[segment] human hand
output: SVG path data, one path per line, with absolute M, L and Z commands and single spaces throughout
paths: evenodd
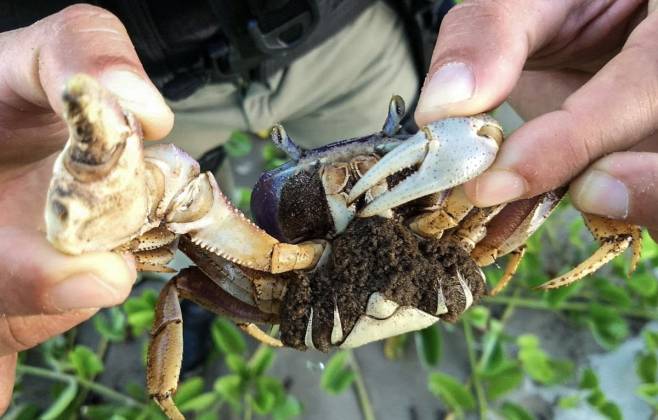
M 658 13 L 647 14 L 647 2 L 638 0 L 594 1 L 466 0 L 448 13 L 443 21 L 430 68 L 415 116 L 419 124 L 452 115 L 466 115 L 490 110 L 508 98 L 513 107 L 528 121 L 505 141 L 493 166 L 481 176 L 465 185 L 466 194 L 477 206 L 487 206 L 533 196 L 571 182 L 570 193 L 574 205 L 582 211 L 618 219 L 648 227 L 655 240 L 658 236 Z M 658 1 L 652 0 L 649 9 L 654 10 Z
M 126 298 L 137 274 L 131 257 L 124 258 L 114 253 L 92 253 L 79 256 L 66 256 L 55 251 L 45 239 L 44 206 L 55 153 L 62 147 L 69 131 L 60 117 L 63 106 L 60 96 L 66 79 L 75 73 L 86 73 L 98 78 L 103 85 L 118 96 L 123 106 L 136 114 L 143 126 L 146 137 L 156 139 L 167 135 L 173 123 L 173 115 L 155 88 L 148 80 L 123 25 L 110 13 L 92 6 L 79 5 L 68 8 L 29 27 L 0 34 L 0 192 L 0 327 L 0 415 L 5 411 L 10 401 L 17 353 L 71 328 L 90 317 L 100 308 L 118 304 Z

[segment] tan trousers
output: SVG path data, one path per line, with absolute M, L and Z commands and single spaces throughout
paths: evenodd
M 233 84 L 215 84 L 206 86 L 188 98 L 169 103 L 175 113 L 175 124 L 172 133 L 166 140 L 177 144 L 196 157 L 227 140 L 232 132 L 237 130 L 257 133 L 270 128 L 276 123 L 282 123 L 294 141 L 304 147 L 315 147 L 340 139 L 362 135 L 380 130 L 387 114 L 388 102 L 392 94 L 400 94 L 408 103 L 416 99 L 418 80 L 409 46 L 400 20 L 385 3 L 378 2 L 367 10 L 356 20 L 336 35 L 270 78 L 266 83 L 253 83 L 242 93 Z

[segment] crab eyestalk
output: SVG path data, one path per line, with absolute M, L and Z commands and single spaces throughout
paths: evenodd
M 66 85 L 63 97 L 65 108 L 64 118 L 69 126 L 70 135 L 64 150 L 55 163 L 47 201 L 46 212 L 47 235 L 50 242 L 61 251 L 71 254 L 79 254 L 83 252 L 113 249 L 140 233 L 148 215 L 148 195 L 146 190 L 144 162 L 142 154 L 141 129 L 132 116 L 123 112 L 118 102 L 93 79 L 84 75 L 77 75 L 70 79 Z

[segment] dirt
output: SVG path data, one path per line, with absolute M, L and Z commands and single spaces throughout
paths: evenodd
M 281 227 L 286 240 L 292 242 L 296 241 L 302 238 L 322 238 L 333 229 L 332 217 L 326 199 L 319 173 L 316 169 L 315 171 L 302 171 L 289 179 L 283 187 L 281 193 L 280 206 L 278 210 Z
M 313 308 L 313 342 L 319 350 L 329 351 L 334 309 L 337 304 L 341 319 L 344 335 L 348 335 L 358 319 L 365 311 L 369 296 L 377 291 L 401 305 L 414 306 L 429 313 L 436 312 L 438 288 L 442 289 L 449 312 L 439 317 L 446 321 L 453 322 L 458 319 L 465 307 L 466 300 L 456 274 L 458 267 L 476 300 L 485 292 L 485 285 L 476 265 L 465 251 L 447 241 L 425 240 L 417 237 L 400 222 L 376 217 L 364 219 L 356 219 L 332 244 L 332 254 L 327 264 L 313 272 L 299 273 L 299 281 L 290 283 L 281 310 L 281 338 L 287 345 L 300 349 L 305 349 L 304 339 L 311 308 Z

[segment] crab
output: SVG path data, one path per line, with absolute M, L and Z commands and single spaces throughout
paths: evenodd
M 178 247 L 197 265 L 179 271 L 160 292 L 148 353 L 147 384 L 151 396 L 169 418 L 183 418 L 173 402 L 182 359 L 182 321 L 179 299 L 184 298 L 235 321 L 245 331 L 268 345 L 309 349 L 352 348 L 387 337 L 427 327 L 440 319 L 454 321 L 486 292 L 486 278 L 481 268 L 510 253 L 502 279 L 489 294 L 496 294 L 509 282 L 523 257 L 525 242 L 563 198 L 565 188 L 505 205 L 475 209 L 458 186 L 484 172 L 493 162 L 503 138 L 502 127 L 486 114 L 436 121 L 410 136 L 399 132 L 405 102 L 393 96 L 382 131 L 310 150 L 299 147 L 279 124 L 272 131 L 272 141 L 290 157 L 289 163 L 263 174 L 252 192 L 252 210 L 256 223 L 251 222 L 224 197 L 211 172 L 201 173 L 197 161 L 175 146 L 163 144 L 143 148 L 141 129 L 137 119 L 91 77 L 77 74 L 66 83 L 63 98 L 70 137 L 54 165 L 45 213 L 48 239 L 57 250 L 70 254 L 110 250 L 133 255 L 140 271 L 173 272 L 167 265 Z M 564 286 L 584 277 L 633 245 L 631 271 L 636 267 L 640 250 L 639 227 L 586 214 L 587 225 L 602 245 L 592 256 L 567 273 L 542 285 L 543 289 Z M 280 324 L 280 339 L 263 332 L 256 324 Z

